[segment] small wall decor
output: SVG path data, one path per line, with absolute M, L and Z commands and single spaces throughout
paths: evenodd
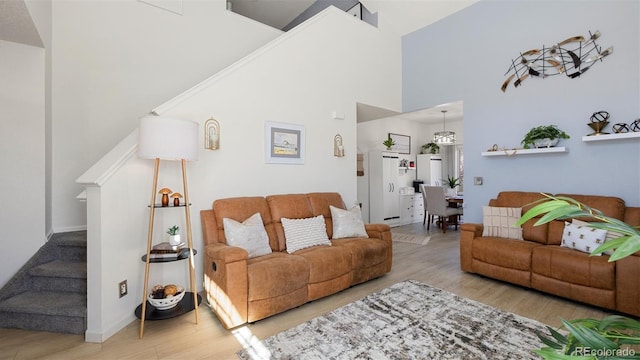
M 344 157 L 344 153 L 343 140 L 341 135 L 337 133 L 334 137 L 334 156 L 339 157 Z
M 305 150 L 305 129 L 303 125 L 290 124 L 275 122 L 265 122 L 265 163 L 295 164 L 304 164 Z
M 630 126 L 630 130 L 634 132 L 640 132 L 640 119 L 637 119 L 631 123 Z
M 601 32 L 597 31 L 593 33 L 589 32 L 589 37 L 579 36 L 570 37 L 548 48 L 543 45 L 542 49 L 533 49 L 523 52 L 516 59 L 512 59 L 511 64 L 505 75 L 510 74 L 500 87 L 504 93 L 510 83 L 514 78 L 514 87 L 518 87 L 528 76 L 544 78 L 555 75 L 564 74 L 570 78 L 575 78 L 580 76 L 588 70 L 597 62 L 613 52 L 613 46 L 604 50 L 596 44 L 596 40 L 601 36 Z
M 394 142 L 390 150 L 397 151 L 401 154 L 410 154 L 411 144 L 411 138 L 410 136 L 391 133 L 388 133 L 388 137 Z
M 204 128 L 205 134 L 204 141 L 204 145 L 205 149 L 216 150 L 220 148 L 220 130 L 218 121 L 213 118 L 209 118 L 205 123 Z
M 360 153 L 357 153 L 357 158 L 356 156 L 357 162 L 357 170 L 356 175 L 359 176 L 364 176 L 364 154 Z

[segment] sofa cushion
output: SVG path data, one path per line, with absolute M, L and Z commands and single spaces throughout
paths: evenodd
M 617 238 L 625 236 L 625 235 L 618 232 L 612 231 L 606 231 L 605 243 L 608 241 L 613 240 Z M 576 219 L 573 219 L 571 223 L 576 225 L 583 226 L 588 226 L 589 223 L 587 222 Z M 603 254 L 608 255 L 612 255 L 614 250 L 607 250 L 603 252 Z
M 272 220 L 271 214 L 265 197 L 236 197 L 216 200 L 213 204 L 213 209 L 215 213 L 214 219 L 216 220 L 217 236 L 218 241 L 226 244 L 226 237 L 224 231 L 223 218 L 229 218 L 241 222 L 258 212 L 260 213 L 265 229 L 269 237 L 270 248 L 275 251 L 281 251 L 284 247 L 280 248 Z
M 567 248 L 591 254 L 596 248 L 605 242 L 607 231 L 590 227 L 584 224 L 580 224 L 577 219 L 575 223 L 565 222 L 561 246 Z M 595 256 L 599 256 L 602 254 L 598 254 Z
M 521 219 L 521 208 L 483 206 L 483 231 L 482 236 L 498 237 L 522 240 L 522 228 L 515 223 Z
M 531 271 L 531 254 L 534 248 L 543 246 L 535 242 L 525 241 L 517 241 L 509 239 L 494 237 L 483 237 L 474 239 L 472 247 L 473 258 L 479 261 L 512 269 Z
M 224 228 L 227 244 L 231 246 L 241 247 L 248 252 L 248 257 L 251 258 L 268 254 L 272 252 L 269 243 L 269 239 L 264 227 L 259 211 L 253 215 L 241 223 L 232 219 L 226 218 L 223 219 Z
M 601 211 L 605 215 L 620 220 L 624 220 L 626 207 L 625 202 L 621 198 L 608 196 L 592 195 L 566 194 L 558 194 L 555 196 L 569 197 L 582 203 L 590 207 Z
M 351 257 L 352 269 L 359 269 L 369 267 L 378 264 L 386 262 L 390 248 L 385 241 L 374 238 L 350 238 L 346 239 L 341 239 L 331 240 L 332 244 L 336 246 L 345 247 L 349 250 Z
M 300 219 L 295 219 L 281 218 L 282 225 L 284 230 L 286 242 L 286 249 L 288 253 L 292 253 L 298 250 L 314 246 L 325 245 L 331 246 L 326 230 L 324 218 L 321 214 L 315 217 Z
M 309 264 L 305 258 L 280 252 L 274 252 L 267 255 L 247 260 L 248 292 L 248 300 L 252 301 L 272 298 L 292 293 L 301 288 L 307 288 L 309 276 Z
M 308 200 L 311 206 L 313 216 L 322 215 L 324 216 L 327 227 L 327 233 L 329 238 L 333 238 L 332 230 L 333 231 L 332 217 L 329 206 L 333 206 L 342 209 L 347 209 L 340 194 L 335 192 L 317 192 L 308 194 Z
M 330 205 L 331 217 L 333 221 L 333 226 L 332 239 L 348 238 L 353 237 L 362 237 L 367 238 L 368 236 L 362 218 L 360 207 L 356 206 L 349 210 L 344 210 Z
M 615 289 L 615 263 L 608 261 L 608 257 L 595 257 L 585 253 L 576 251 L 558 246 L 549 245 L 533 248 L 532 260 L 533 262 L 532 272 L 538 274 L 565 282 L 585 286 L 611 290 Z
M 271 213 L 274 228 L 279 246 L 278 251 L 285 251 L 286 247 L 286 239 L 283 227 L 281 221 L 282 218 L 296 219 L 309 218 L 316 216 L 313 212 L 308 196 L 305 194 L 282 194 L 278 195 L 270 195 L 266 197 L 266 200 Z

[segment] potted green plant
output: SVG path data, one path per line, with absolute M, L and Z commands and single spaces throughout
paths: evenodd
M 390 136 L 384 141 L 383 140 L 383 145 L 385 146 L 387 150 L 391 150 L 391 147 L 396 144 Z
M 173 246 L 179 245 L 181 241 L 180 242 L 179 226 L 175 225 L 169 228 L 168 228 L 167 232 L 170 236 L 169 240 L 169 244 Z
M 524 137 L 521 142 L 525 149 L 528 149 L 532 145 L 537 148 L 544 147 L 551 147 L 555 146 L 560 139 L 568 139 L 571 137 L 563 131 L 559 129 L 556 125 L 544 125 L 542 126 L 534 127 Z
M 439 145 L 433 142 L 429 142 L 429 143 L 422 145 L 422 153 L 424 154 L 428 153 L 431 154 L 438 154 L 439 150 Z
M 462 181 L 460 177 L 456 178 L 449 175 L 448 175 L 447 179 L 443 179 L 443 183 L 449 188 L 446 192 L 448 196 L 456 196 L 457 194 L 457 187 L 461 185 Z
M 562 326 L 566 331 L 561 332 L 547 326 L 550 335 L 537 334 L 546 347 L 534 351 L 544 359 L 564 360 L 573 359 L 632 359 L 637 352 L 628 346 L 637 346 L 640 342 L 640 322 L 632 318 L 616 315 L 609 315 L 600 320 L 590 318 L 570 320 L 561 319 Z M 535 225 L 540 225 L 555 220 L 583 217 L 592 219 L 596 222 L 589 222 L 588 226 L 622 234 L 618 238 L 606 241 L 593 251 L 592 255 L 600 254 L 605 251 L 615 249 L 609 259 L 610 262 L 625 258 L 640 250 L 640 229 L 621 221 L 604 215 L 601 211 L 589 207 L 569 197 L 556 197 L 544 194 L 547 198 L 526 212 L 516 224 L 520 226 L 530 219 L 541 216 Z M 589 354 L 585 354 L 585 349 L 589 349 Z M 605 356 L 601 354 L 610 354 Z

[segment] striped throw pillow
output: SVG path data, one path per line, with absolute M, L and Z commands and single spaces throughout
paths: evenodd
M 298 250 L 314 246 L 323 245 L 332 245 L 327 234 L 324 218 L 321 214 L 317 216 L 312 218 L 296 219 L 281 218 L 285 236 L 286 244 L 286 249 L 288 253 L 292 253 Z

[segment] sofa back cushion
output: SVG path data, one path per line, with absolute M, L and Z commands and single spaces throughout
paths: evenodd
M 260 213 L 267 234 L 269 238 L 269 245 L 273 251 L 281 251 L 272 219 L 271 213 L 266 200 L 264 197 L 238 197 L 234 198 L 221 199 L 214 201 L 213 206 L 215 217 L 217 232 L 217 241 L 226 244 L 223 219 L 228 218 L 241 223 L 256 213 Z
M 278 251 L 286 251 L 286 239 L 281 219 L 283 218 L 292 219 L 299 219 L 310 218 L 315 216 L 310 202 L 306 194 L 284 194 L 280 195 L 270 195 L 265 198 L 269 207 L 278 244 Z
M 604 215 L 621 220 L 625 220 L 625 211 L 626 207 L 623 199 L 615 197 L 594 195 L 566 194 L 556 194 L 555 196 L 569 197 L 582 203 L 592 208 L 602 211 Z M 548 244 L 555 245 L 560 245 L 562 241 L 562 237 L 565 225 L 564 220 L 555 220 L 549 224 L 548 237 Z M 580 218 L 580 220 L 587 221 L 594 221 L 590 218 Z
M 509 207 L 513 208 L 518 207 L 522 208 L 522 214 L 523 214 L 534 206 L 532 203 L 545 197 L 539 192 L 504 191 L 499 193 L 496 199 L 492 199 L 490 202 L 490 206 L 501 207 Z M 522 238 L 525 240 L 532 241 L 543 244 L 547 244 L 547 239 L 548 225 L 546 224 L 535 226 L 534 225 L 538 218 L 534 218 L 524 223 L 522 227 Z
M 310 193 L 308 196 L 314 216 L 323 215 L 325 219 L 325 225 L 326 223 L 328 238 L 333 239 L 333 224 L 330 206 L 333 206 L 340 209 L 346 209 L 345 205 L 341 196 L 339 193 L 331 192 L 325 192 L 321 193 Z

